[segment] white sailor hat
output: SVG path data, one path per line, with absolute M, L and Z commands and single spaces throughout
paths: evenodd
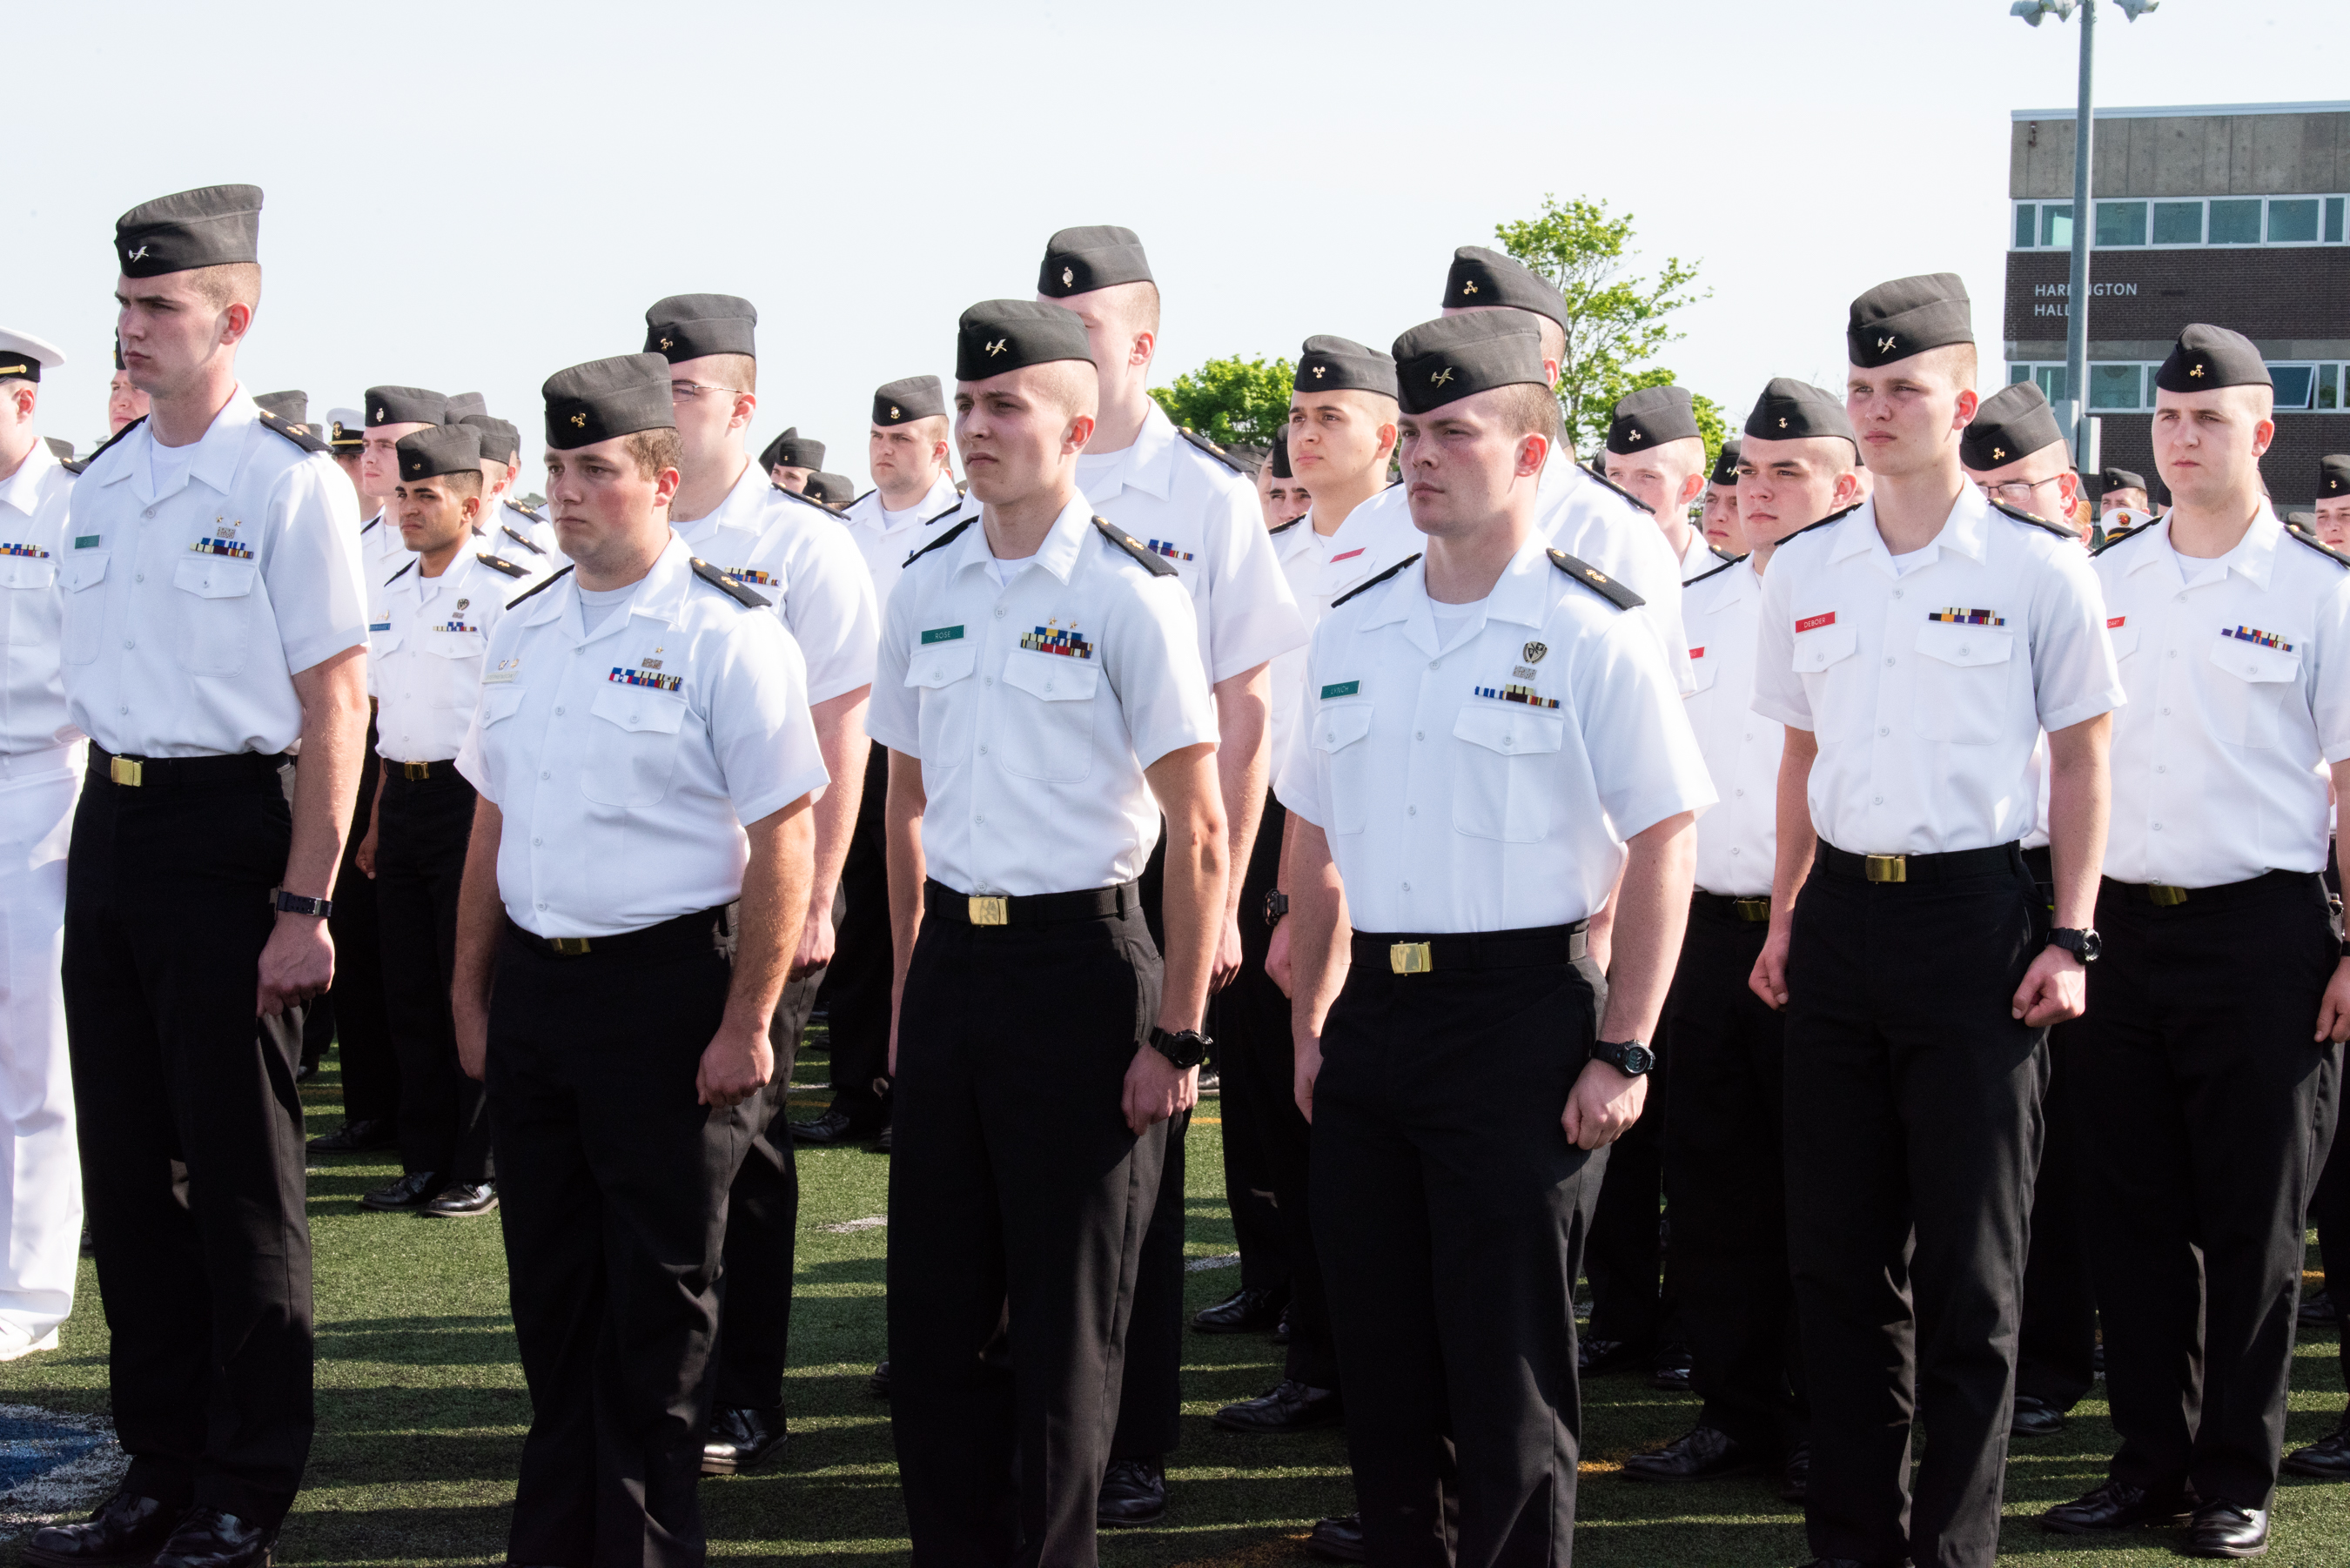
M 65 363 L 65 354 L 45 339 L 0 327 L 0 379 L 17 378 L 38 382 L 43 369 L 54 369 Z
M 355 452 L 365 444 L 365 416 L 356 409 L 338 407 L 328 410 L 328 439 L 330 449 L 338 452 Z

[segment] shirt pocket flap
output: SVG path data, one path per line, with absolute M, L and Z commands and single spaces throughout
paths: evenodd
M 174 587 L 205 598 L 224 598 L 243 597 L 250 593 L 255 578 L 255 563 L 220 557 L 198 556 L 179 562 L 174 572 Z
M 2128 657 L 2137 651 L 2139 644 L 2139 631 L 2137 628 L 2126 626 L 2121 628 L 2110 629 L 2107 634 L 2111 649 L 2117 659 Z
M 484 726 L 512 717 L 522 706 L 525 694 L 524 688 L 512 685 L 484 687 L 480 699 L 480 722 Z
M 10 556 L 0 556 L 0 587 L 37 590 L 49 588 L 57 579 L 59 568 L 53 559 Z
M 978 649 L 976 643 L 960 639 L 950 642 L 919 649 L 910 656 L 904 682 L 908 687 L 937 689 L 966 678 L 974 671 Z
M 2224 635 L 2211 644 L 2210 658 L 2218 668 L 2249 682 L 2282 682 L 2298 679 L 2302 658 L 2297 651 L 2266 647 Z
M 1792 657 L 1792 670 L 1798 674 L 1817 674 L 1856 651 L 1856 632 L 1851 627 L 1832 626 L 1797 635 Z
M 1691 693 L 1706 691 L 1714 684 L 1719 660 L 1700 649 L 1692 650 L 1690 667 L 1691 680 Z
M 1506 756 L 1557 753 L 1563 744 L 1564 719 L 1558 715 L 1512 706 L 1475 704 L 1460 710 L 1452 730 L 1455 737 Z
M 68 590 L 78 591 L 96 586 L 105 577 L 110 551 L 80 551 L 68 556 L 58 568 L 57 581 Z
M 420 650 L 452 659 L 463 659 L 480 656 L 484 651 L 484 639 L 476 629 L 463 632 L 437 632 L 427 635 L 421 639 Z
M 1003 674 L 1005 683 L 1047 702 L 1090 699 L 1096 695 L 1100 669 L 1092 662 L 1065 656 L 1014 650 L 1007 659 Z
M 591 704 L 591 712 L 627 732 L 676 733 L 681 728 L 684 712 L 683 700 L 640 688 L 614 684 L 598 694 Z
M 2013 638 L 2003 630 L 1981 626 L 1929 621 L 1919 631 L 1915 648 L 1920 653 L 1954 667 L 1968 668 L 2003 663 L 2011 660 Z
M 1372 708 L 1367 702 L 1347 702 L 1322 706 L 1315 720 L 1312 741 L 1316 750 L 1335 752 L 1363 739 L 1371 725 Z

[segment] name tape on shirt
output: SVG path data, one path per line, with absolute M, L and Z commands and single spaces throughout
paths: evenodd
M 1794 630 L 1797 635 L 1832 625 L 1836 619 L 1835 612 L 1830 611 L 1822 614 L 1797 619 L 1794 624 Z
M 380 620 L 370 620 L 368 624 L 368 629 L 371 632 L 384 632 L 391 629 L 391 622 L 389 618 Z
M 2254 628 L 2249 628 L 2240 624 L 2232 628 L 2222 628 L 2222 636 L 2283 652 L 2293 651 L 2293 645 L 2276 635 Z
M 1706 649 L 1703 646 L 1691 647 L 1689 652 L 1689 657 L 1693 660 L 1705 657 Z
M 1361 685 L 1359 680 L 1343 682 L 1325 685 L 1321 689 L 1319 697 L 1323 700 L 1357 695 Z
M 102 535 L 95 535 L 76 536 L 73 547 L 77 549 L 90 549 L 99 547 Z
M 928 629 L 920 632 L 920 640 L 922 646 L 963 639 L 966 628 L 961 625 L 949 627 Z
M 1559 701 L 1540 696 L 1531 687 L 1516 684 L 1509 684 L 1497 689 L 1490 687 L 1472 687 L 1474 695 L 1488 699 L 1523 704 L 1539 709 L 1555 710 L 1560 706 Z
M 2115 616 L 2107 618 L 2105 624 L 2107 630 L 2121 628 L 2126 624 L 2126 616 Z
M 1094 656 L 1094 645 L 1084 639 L 1076 628 L 1061 628 L 1055 619 L 1021 637 L 1020 646 L 1025 649 L 1058 656 L 1089 659 Z
M 659 674 L 639 670 L 630 670 L 621 667 L 613 667 L 608 678 L 608 682 L 648 688 L 666 692 L 676 692 L 681 686 L 683 679 L 680 676 Z

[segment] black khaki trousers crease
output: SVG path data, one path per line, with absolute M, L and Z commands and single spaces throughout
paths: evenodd
M 1168 1135 L 1163 1123 L 1136 1138 L 1122 1116 L 1124 1077 L 1160 1005 L 1161 961 L 1139 912 L 1035 926 L 974 927 L 927 916 L 911 955 L 900 1019 L 887 1288 L 892 1424 L 916 1567 L 1087 1568 L 1096 1561 L 1094 1517 L 1118 1404 L 1136 1275 Z
M 1180 1443 L 1180 1365 L 1185 1334 L 1184 1308 L 1187 1163 L 1186 1153 L 1191 1113 L 1170 1118 L 1139 1259 L 1124 1351 L 1120 1401 L 1110 1449 L 1113 1459 L 1151 1459 L 1172 1452 Z M 1153 950 L 1164 952 L 1164 897 L 1167 830 L 1162 817 L 1154 846 L 1137 882 L 1137 893 Z
M 2309 1220 L 2317 1232 L 2326 1294 L 2342 1322 L 2350 1323 L 2350 1141 L 2342 1137 L 2338 1110 L 2334 1134 L 2311 1200 Z M 2346 1390 L 2350 1390 L 2350 1333 L 2342 1333 L 2337 1355 L 2337 1372 Z
M 117 1438 L 130 1459 L 126 1487 L 171 1505 L 205 1504 L 274 1527 L 298 1492 L 314 1428 L 311 1267 L 297 1068 L 299 1023 L 255 1018 L 259 957 L 276 921 L 267 895 L 282 877 L 291 837 L 290 809 L 275 772 L 260 768 L 201 787 L 143 789 L 114 785 L 93 771 L 76 809 L 68 859 L 63 981 L 87 1208 L 109 1330 L 110 1399 Z
M 399 1061 L 400 1150 L 406 1173 L 434 1173 L 442 1186 L 479 1183 L 490 1178 L 490 1130 L 481 1084 L 466 1075 L 459 1064 L 451 1003 L 460 890 L 477 794 L 463 777 L 451 772 L 421 781 L 395 774 L 380 789 L 375 888 L 387 1015 Z
M 2098 1102 L 2087 1151 L 2092 1202 L 2101 1216 L 2090 1247 L 2105 1335 L 2107 1395 L 2121 1443 L 2111 1466 L 2115 1478 L 2150 1488 L 2189 1480 L 2203 1501 L 2265 1507 L 2275 1484 L 2294 1340 L 2307 1210 L 2334 1127 L 2342 1065 L 2341 1047 L 2313 1043 L 2317 1011 L 2338 959 L 2319 877 L 2314 873 L 2213 895 L 2196 889 L 2178 907 L 2153 907 L 2108 883 L 2096 908 L 2106 956 L 2090 970 L 2088 1012 L 2073 1030 L 2073 1059 Z
M 399 1115 L 402 1095 L 398 1052 L 390 1024 L 376 884 L 357 869 L 355 857 L 367 828 L 382 767 L 376 750 L 377 731 L 371 719 L 350 829 L 347 835 L 333 898 L 335 911 L 328 922 L 337 947 L 336 977 L 322 1003 L 331 1017 L 341 1072 L 345 1118 L 350 1122 L 394 1120 Z
M 755 1115 L 747 1106 L 719 1112 L 696 1103 L 699 1061 L 722 1021 L 732 970 L 714 946 L 557 958 L 507 931 L 498 950 L 489 1028 L 488 1102 L 496 1147 L 513 1314 L 533 1415 L 522 1454 L 507 1554 L 511 1563 L 582 1568 L 694 1568 L 706 1554 L 697 1485 L 712 1393 L 727 1194 L 750 1140 Z
M 1815 1554 L 1883 1563 L 1912 1557 L 1919 1568 L 1989 1568 L 1996 1555 L 2032 1189 L 2042 1141 L 2041 1102 L 2047 1076 L 2046 1034 L 2011 1017 L 2012 995 L 2046 937 L 2046 907 L 2018 857 L 2007 872 L 1877 885 L 1816 867 L 1795 908 L 1787 974 L 1783 1137 L 1789 1254 L 1813 1424 L 1806 1532 Z M 1932 1436 L 1912 1477 L 1912 1417 L 1922 1405 Z
M 1672 1248 L 1681 1320 L 1692 1358 L 1693 1385 L 1703 1402 L 1700 1421 L 1765 1454 L 1783 1450 L 1807 1437 L 1809 1419 L 1787 1255 L 1782 1107 L 1785 1023 L 1747 983 L 1770 928 L 1700 901 L 1694 903 L 1665 1013 L 1675 1058 L 1666 1136 L 1665 1177 L 1672 1194 Z
M 889 764 L 888 749 L 874 742 L 842 873 L 841 917 L 837 929 L 836 952 L 811 1005 L 827 1011 L 832 1106 L 865 1122 L 879 1121 L 886 1106 L 893 958 L 883 819 Z
M 2086 1211 L 2082 1151 L 2095 1102 L 2068 1064 L 2069 1026 L 2059 1024 L 2049 1030 L 2050 1077 L 2043 1101 L 2043 1146 L 2033 1192 L 2031 1242 L 2024 1279 L 2016 1384 L 2017 1397 L 2035 1398 L 2061 1411 L 2068 1411 L 2095 1386 L 2097 1323 L 2086 1231 L 2095 1216 Z M 2022 850 L 2022 858 L 2054 919 L 2054 873 L 2051 849 L 2040 845 Z
M 1230 984 L 1209 1000 L 1206 1030 L 1215 1043 L 1211 1060 L 1222 1085 L 1210 1114 L 1220 1117 L 1226 1195 L 1240 1259 L 1240 1285 L 1284 1299 L 1290 1292 L 1290 1262 L 1269 1140 L 1278 1135 L 1266 1124 L 1295 1106 L 1285 1085 L 1277 1100 L 1269 1096 L 1265 1057 L 1277 1055 L 1284 1067 L 1289 1058 L 1289 1002 L 1263 969 L 1273 932 L 1263 919 L 1266 894 L 1277 884 L 1284 810 L 1269 791 L 1250 861 L 1243 869 L 1238 919 L 1242 950 L 1242 969 Z
M 1652 1355 L 1679 1332 L 1676 1279 L 1659 1277 L 1677 1274 L 1665 1253 L 1660 1208 L 1666 1199 L 1665 1148 L 1669 1127 L 1671 1076 L 1678 1054 L 1668 1027 L 1658 1033 L 1648 1109 L 1609 1149 L 1607 1179 L 1596 1200 L 1584 1270 L 1591 1286 L 1590 1339 L 1623 1342 L 1641 1355 Z
M 1607 1152 L 1579 1150 L 1565 1138 L 1559 1118 L 1595 1037 L 1588 981 L 1571 964 L 1404 976 L 1356 965 L 1326 1021 L 1315 1103 L 1311 1176 L 1315 1238 L 1348 1404 L 1347 1446 L 1371 1562 L 1394 1568 L 1523 1568 L 1571 1563 L 1580 1425 L 1572 1289 Z

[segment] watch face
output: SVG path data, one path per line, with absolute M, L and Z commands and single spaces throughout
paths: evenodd
M 1650 1070 L 1654 1062 L 1653 1053 L 1648 1048 L 1636 1043 L 1627 1045 L 1623 1054 L 1623 1068 L 1628 1075 L 1637 1075 L 1645 1074 Z

